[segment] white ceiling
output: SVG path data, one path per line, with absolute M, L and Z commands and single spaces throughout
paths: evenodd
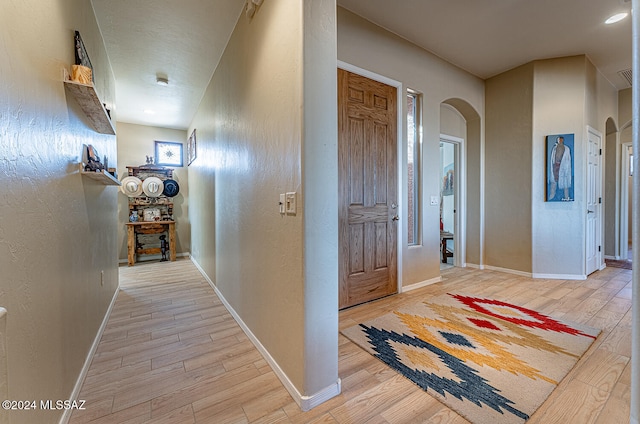
M 201 99 L 221 56 L 244 5 L 244 0 L 92 0 L 94 10 L 116 81 L 116 114 L 119 121 L 167 128 L 186 129 L 193 118 Z M 168 77 L 169 85 L 165 87 L 156 84 L 157 75 Z M 155 114 L 146 114 L 144 110 L 153 110 Z
M 632 35 L 630 18 L 613 25 L 605 25 L 604 20 L 615 13 L 631 9 L 629 0 L 339 0 L 339 5 L 354 12 L 479 77 L 485 79 L 533 60 L 585 54 L 612 84 L 621 90 L 630 84 L 617 73 L 631 68 Z M 117 116 L 120 121 L 145 125 L 184 129 L 188 127 L 238 18 L 243 11 L 245 0 L 92 0 L 93 5 L 116 80 Z M 156 75 L 168 76 L 169 87 L 161 87 L 156 84 Z M 155 110 L 155 115 L 144 114 L 145 109 Z

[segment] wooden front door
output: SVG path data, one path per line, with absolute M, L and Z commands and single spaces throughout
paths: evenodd
M 344 308 L 392 294 L 397 292 L 397 223 L 398 219 L 397 198 L 397 100 L 395 88 L 343 70 L 338 70 L 339 188 L 339 244 L 340 248 L 339 267 L 339 308 Z

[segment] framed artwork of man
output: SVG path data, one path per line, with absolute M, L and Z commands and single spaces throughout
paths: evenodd
M 574 200 L 574 134 L 546 135 L 546 190 L 545 201 L 552 202 L 565 202 Z

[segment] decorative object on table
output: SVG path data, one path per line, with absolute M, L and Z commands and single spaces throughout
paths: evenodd
M 166 239 L 166 235 L 162 235 L 158 238 L 160 239 L 161 249 L 161 253 L 162 257 L 161 261 L 167 261 L 167 259 L 166 254 L 169 249 L 169 244 L 167 240 Z
M 192 165 L 190 164 L 196 159 L 197 155 L 196 131 L 196 130 L 197 129 L 194 129 L 191 134 L 192 135 L 188 138 L 187 151 L 188 161 L 188 165 Z
M 155 141 L 155 164 L 165 166 L 183 166 L 183 144 L 177 142 Z
M 96 149 L 91 145 L 87 145 L 87 163 L 85 166 L 85 171 L 97 172 L 101 171 L 106 168 L 100 161 L 99 155 Z
M 154 164 L 154 160 L 153 156 L 148 156 L 147 154 L 146 159 L 146 165 L 152 165 Z
M 157 177 L 148 177 L 144 179 L 142 185 L 142 189 L 146 196 L 154 198 L 158 197 L 162 194 L 164 187 L 163 181 Z
M 136 210 L 132 211 L 131 210 L 131 214 L 129 218 L 129 221 L 133 223 L 134 222 L 138 222 L 139 220 L 138 211 Z
M 565 202 L 574 200 L 574 163 L 573 159 L 574 147 L 574 134 L 546 135 L 546 196 L 545 200 L 549 202 Z
M 132 176 L 126 176 L 121 181 L 121 191 L 129 197 L 136 197 L 140 196 L 143 192 L 143 183 L 138 177 Z
M 404 309 L 395 311 L 343 330 L 345 336 L 473 423 L 511 424 L 525 422 L 545 400 L 595 340 L 600 330 L 563 320 L 555 319 L 535 311 L 498 300 L 453 294 L 446 294 Z
M 179 192 L 179 187 L 178 182 L 172 179 L 166 179 L 168 180 L 164 180 L 163 185 L 164 183 L 163 195 L 167 196 L 168 197 L 175 197 Z
M 161 218 L 161 214 L 159 209 L 157 208 L 148 208 L 143 210 L 143 220 L 146 222 L 150 222 L 159 221 Z
M 90 85 L 93 83 L 93 68 L 82 39 L 79 32 L 75 31 L 74 39 L 75 51 L 75 65 L 72 66 L 72 80 L 85 84 Z M 78 78 L 82 78 L 82 81 L 76 79 L 75 74 L 78 73 Z M 87 82 L 84 81 L 88 78 Z

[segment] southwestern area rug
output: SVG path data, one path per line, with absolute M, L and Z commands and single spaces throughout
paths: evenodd
M 449 294 L 434 298 L 406 309 L 399 310 L 343 330 L 344 335 L 473 423 L 524 423 L 544 401 L 598 336 L 600 330 L 552 318 L 532 310 L 498 300 L 453 294 Z

